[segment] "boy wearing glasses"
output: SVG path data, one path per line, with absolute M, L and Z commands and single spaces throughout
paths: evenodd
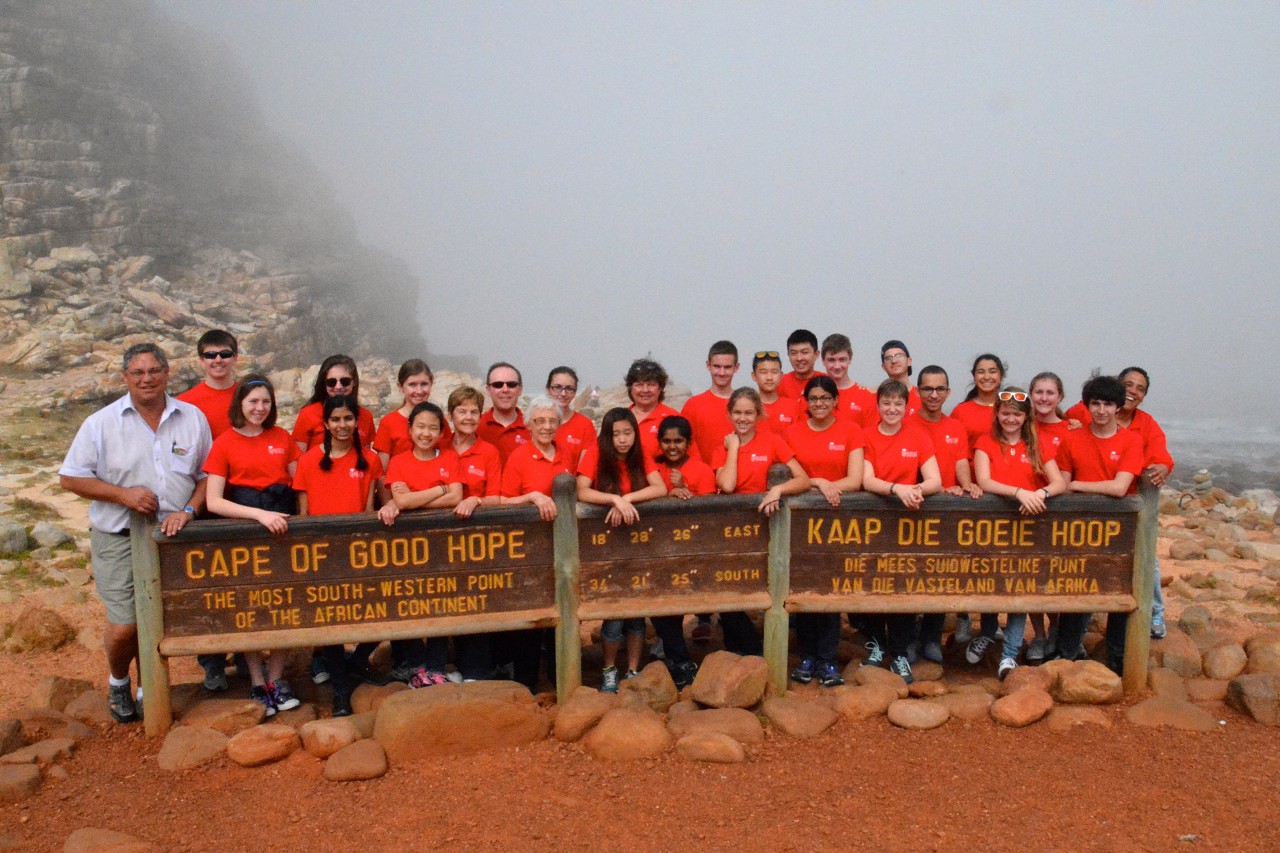
M 176 398 L 195 406 L 206 416 L 214 439 L 230 428 L 229 411 L 236 387 L 235 370 L 238 360 L 238 341 L 229 331 L 218 329 L 208 331 L 201 336 L 197 344 L 200 368 L 204 374 L 204 380 Z
M 738 349 L 731 341 L 721 340 L 713 344 L 709 351 L 706 365 L 712 384 L 708 390 L 692 397 L 685 404 L 681 413 L 691 424 L 693 436 L 694 458 L 711 459 L 715 449 L 733 429 L 728 412 L 728 401 L 733 389 L 733 379 L 739 369 Z
M 881 365 L 888 378 L 901 382 L 910 389 L 907 402 L 907 416 L 909 417 L 919 411 L 921 404 L 921 399 L 916 388 L 912 387 L 909 378 L 912 374 L 912 360 L 905 344 L 900 340 L 893 339 L 885 342 L 881 349 Z
M 508 458 L 515 449 L 531 442 L 531 435 L 519 406 L 519 402 L 522 391 L 522 377 L 518 369 L 506 362 L 496 362 L 489 368 L 486 378 L 486 385 L 492 404 L 491 408 L 482 415 L 476 433 L 478 438 L 497 447 L 504 467 Z

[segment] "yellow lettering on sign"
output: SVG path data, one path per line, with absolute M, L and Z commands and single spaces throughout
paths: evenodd
M 905 546 L 912 545 L 935 547 L 940 544 L 938 530 L 940 520 L 936 518 L 912 518 L 904 517 L 899 519 L 898 530 L 898 543 Z
M 1117 520 L 1088 520 L 1075 519 L 1071 520 L 1053 520 L 1051 531 L 1052 546 L 1057 547 L 1069 546 L 1078 547 L 1105 547 L 1110 545 L 1112 540 L 1120 534 L 1121 526 Z

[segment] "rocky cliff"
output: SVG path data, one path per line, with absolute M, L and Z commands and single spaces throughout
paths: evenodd
M 265 369 L 306 365 L 341 350 L 362 358 L 375 353 L 393 360 L 425 353 L 416 318 L 418 284 L 403 264 L 363 245 L 320 174 L 269 133 L 247 86 L 213 44 L 169 21 L 146 0 L 0 0 L 0 355 L 0 364 L 56 375 L 81 374 L 60 399 L 94 398 L 93 376 L 113 369 L 120 351 L 135 339 L 159 338 L 175 356 L 191 356 L 196 337 L 209 327 L 225 327 L 237 334 L 250 361 Z

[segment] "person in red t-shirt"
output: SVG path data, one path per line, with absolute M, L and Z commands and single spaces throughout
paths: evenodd
M 458 472 L 463 488 L 463 497 L 454 509 L 454 514 L 460 518 L 470 518 L 478 505 L 499 505 L 501 489 L 501 458 L 496 447 L 478 437 L 477 432 L 484 400 L 480 391 L 469 386 L 460 386 L 450 393 L 447 403 L 449 416 L 453 425 L 453 439 L 451 445 L 458 458 Z
M 441 449 L 439 445 L 445 420 L 443 411 L 433 403 L 424 401 L 415 406 L 408 418 L 412 449 L 393 457 L 387 470 L 386 482 L 399 511 L 438 508 L 455 507 L 463 497 L 463 487 L 458 475 L 458 455 L 450 448 Z
M 321 363 L 309 402 L 299 412 L 291 434 L 293 439 L 303 451 L 320 444 L 324 436 L 323 405 L 327 398 L 337 396 L 349 397 L 359 403 L 359 373 L 355 361 L 348 356 L 337 354 L 328 357 Z M 373 440 L 376 433 L 372 413 L 365 409 L 359 408 L 357 429 L 362 444 L 368 446 Z
M 559 407 L 562 421 L 556 437 L 556 444 L 572 462 L 575 469 L 583 453 L 596 442 L 597 433 L 592 420 L 579 412 L 574 411 L 572 406 L 578 390 L 579 380 L 576 371 L 568 366 L 559 366 L 550 371 L 546 385 L 547 394 L 556 400 Z
M 887 377 L 901 382 L 909 388 L 906 413 L 909 418 L 920 410 L 921 400 L 916 388 L 911 387 L 909 378 L 912 374 L 912 360 L 906 346 L 902 341 L 894 339 L 885 342 L 881 348 L 881 365 Z
M 1032 515 L 1043 513 L 1048 498 L 1065 492 L 1065 482 L 1054 460 L 1055 450 L 1040 443 L 1029 396 L 1019 388 L 1008 387 L 998 392 L 993 433 L 979 438 L 974 454 L 976 473 L 979 485 L 989 493 L 1010 497 L 1018 501 L 1021 514 Z M 1002 681 L 1017 667 L 1017 658 L 1021 650 L 1027 617 L 1026 613 L 1008 613 L 1006 621 L 1003 652 L 997 672 Z M 984 614 L 982 635 L 971 640 L 966 650 L 966 659 L 972 664 L 978 664 L 995 640 L 997 621 L 993 614 Z
M 482 415 L 477 431 L 479 438 L 493 445 L 498 449 L 501 462 L 505 466 L 514 449 L 530 444 L 530 431 L 518 406 L 523 386 L 521 372 L 508 362 L 496 362 L 487 370 L 486 383 L 492 403 L 491 409 Z
M 712 385 L 707 391 L 689 398 L 680 412 L 692 427 L 697 456 L 703 460 L 711 459 L 715 448 L 732 429 L 727 410 L 727 401 L 733 389 L 733 379 L 739 369 L 738 349 L 731 341 L 719 340 L 710 347 L 706 364 Z
M 176 398 L 195 406 L 206 416 L 214 440 L 230 428 L 230 411 L 236 386 L 234 373 L 238 360 L 238 343 L 232 334 L 224 330 L 211 330 L 204 333 L 197 342 L 197 350 L 200 360 L 199 364 L 205 376 L 204 380 Z
M 659 426 L 659 437 L 662 454 L 654 460 L 670 496 L 683 500 L 696 496 L 713 494 L 717 491 L 714 471 L 702 460 L 692 458 L 689 454 L 692 438 L 692 428 L 688 420 L 679 414 L 663 418 Z
M 646 458 L 654 458 L 660 453 L 657 434 L 658 426 L 664 417 L 680 414 L 675 409 L 663 402 L 669 377 L 662 365 L 650 359 L 644 358 L 632 361 L 624 380 L 631 403 L 630 409 L 636 418 L 642 450 Z M 696 443 L 693 451 L 696 456 Z
M 1119 498 L 1135 491 L 1138 477 L 1143 471 L 1143 450 L 1141 438 L 1132 431 L 1120 429 L 1115 416 L 1127 397 L 1123 383 L 1117 377 L 1093 376 L 1084 384 L 1082 395 L 1092 420 L 1088 427 L 1070 433 L 1057 458 L 1058 466 L 1066 478 L 1069 492 L 1102 495 Z M 1079 654 L 1088 614 L 1064 614 L 1060 618 L 1056 655 L 1070 658 Z M 1126 614 L 1108 614 L 1106 637 L 1109 667 L 1122 675 L 1125 641 Z
M 877 405 L 881 421 L 867 432 L 863 486 L 866 491 L 896 498 L 907 509 L 917 510 L 921 507 L 925 496 L 941 492 L 941 478 L 932 441 L 923 429 L 905 420 L 909 390 L 903 382 L 887 378 L 877 389 Z M 860 621 L 870 633 L 869 653 L 862 665 L 880 666 L 887 651 L 890 661 L 889 668 L 909 683 L 913 680 L 907 653 L 915 621 L 913 614 L 879 614 L 864 615 Z
M 814 369 L 818 356 L 818 339 L 814 333 L 806 329 L 797 329 L 787 338 L 787 356 L 793 370 L 782 377 L 777 390 L 782 397 L 797 400 L 802 396 L 805 385 L 814 375 L 825 375 Z
M 837 383 L 832 376 L 814 376 L 807 384 L 802 398 L 809 416 L 790 428 L 785 437 L 797 460 L 810 479 L 811 487 L 823 495 L 831 506 L 839 508 L 842 494 L 860 490 L 864 471 L 863 430 L 851 419 L 836 419 L 835 410 L 839 396 Z M 808 683 L 816 678 L 823 687 L 835 687 L 844 683 L 837 662 L 840 622 L 839 613 L 802 613 L 796 615 L 795 622 L 801 657 L 799 665 L 789 676 L 798 683 Z
M 877 418 L 874 392 L 856 382 L 848 375 L 852 357 L 852 343 L 847 336 L 838 333 L 827 336 L 822 343 L 821 358 L 829 377 L 834 381 L 839 393 L 834 413 L 837 418 L 850 420 L 864 430 L 874 424 Z
M 340 396 L 326 399 L 322 411 L 325 434 L 321 444 L 307 451 L 298 462 L 292 485 L 298 492 L 299 516 L 362 513 L 372 512 L 375 486 L 383 472 L 381 460 L 373 449 L 361 445 L 357 428 L 358 418 L 353 410 L 354 400 Z M 343 644 L 335 644 L 320 648 L 333 686 L 332 714 L 335 718 L 353 714 L 350 697 L 353 689 L 352 677 L 367 667 L 349 667 Z M 391 525 L 395 516 L 380 512 L 384 524 Z
M 414 358 L 406 361 L 398 369 L 397 384 L 404 397 L 402 405 L 397 409 L 388 413 L 379 421 L 377 431 L 372 443 L 385 469 L 391 458 L 412 449 L 413 443 L 409 435 L 409 415 L 418 404 L 428 401 L 434 384 L 434 373 L 424 360 Z M 449 425 L 445 422 L 440 437 L 440 444 L 447 447 L 453 437 Z
M 780 396 L 779 385 L 782 378 L 781 361 L 777 351 L 759 351 L 753 355 L 752 378 L 757 386 L 764 410 L 764 416 L 760 426 L 768 431 L 781 436 L 801 417 L 799 399 Z
M 915 415 L 908 417 L 908 422 L 921 427 L 927 431 L 933 441 L 944 492 L 953 495 L 968 495 L 975 498 L 982 496 L 982 490 L 973 482 L 970 461 L 971 452 L 966 426 L 957 419 L 943 414 L 942 408 L 950 394 L 948 373 L 939 365 L 927 365 L 919 375 L 920 408 Z
M 996 395 L 1004 379 L 1006 372 L 1005 365 L 998 356 L 984 352 L 975 359 L 971 371 L 974 382 L 964 401 L 954 408 L 951 415 L 964 423 L 968 433 L 971 452 L 977 438 L 990 432 L 992 428 Z

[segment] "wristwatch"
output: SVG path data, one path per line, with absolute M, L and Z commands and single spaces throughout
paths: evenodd
M 197 513 L 192 505 L 188 505 L 183 508 L 183 512 L 187 513 L 193 516 Z

